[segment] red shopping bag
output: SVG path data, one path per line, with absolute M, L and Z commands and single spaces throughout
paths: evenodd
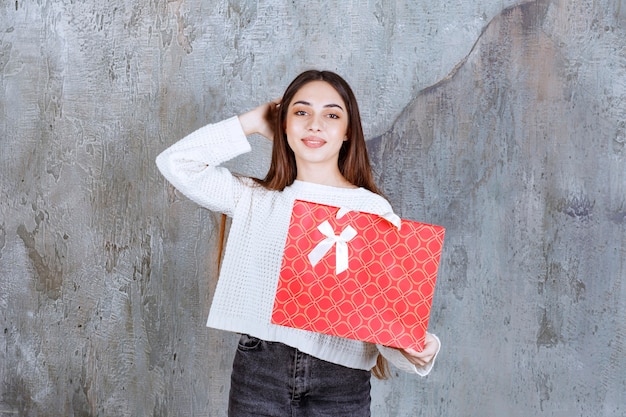
M 399 348 L 423 349 L 445 232 L 444 227 L 390 217 L 346 210 L 336 207 L 296 200 L 290 222 L 271 321 L 275 324 Z

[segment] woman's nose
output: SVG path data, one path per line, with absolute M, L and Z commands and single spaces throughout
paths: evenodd
M 324 120 L 320 117 L 316 115 L 312 115 L 309 119 L 309 130 L 317 131 L 321 130 L 324 126 Z
M 308 126 L 310 130 L 317 131 L 321 130 L 323 126 L 323 120 L 316 116 L 312 116 L 309 120 L 309 126 Z

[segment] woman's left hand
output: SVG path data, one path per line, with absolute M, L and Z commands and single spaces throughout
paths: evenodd
M 426 365 L 431 362 L 439 350 L 440 345 L 438 339 L 431 334 L 427 332 L 426 336 L 423 350 L 419 352 L 412 349 L 401 349 L 402 354 L 413 364 L 418 367 L 422 367 Z

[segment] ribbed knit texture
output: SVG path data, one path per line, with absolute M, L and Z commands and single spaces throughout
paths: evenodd
M 218 165 L 252 149 L 236 116 L 221 122 L 205 126 L 192 133 L 161 153 L 155 160 L 163 175 L 181 192 L 199 205 L 231 216 L 232 220 L 219 279 L 206 325 L 214 328 L 248 334 L 265 340 L 282 342 L 321 359 L 353 368 L 369 370 L 374 366 L 379 351 L 400 369 L 425 375 L 431 369 L 417 369 L 395 350 L 353 340 L 325 335 L 271 324 L 270 319 L 294 200 L 299 199 L 381 215 L 393 210 L 383 197 L 361 188 L 346 189 L 298 181 L 280 192 L 267 190 L 248 178 L 235 176 Z

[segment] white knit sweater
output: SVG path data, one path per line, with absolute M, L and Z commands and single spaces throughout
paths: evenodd
M 278 341 L 324 360 L 349 367 L 368 370 L 374 366 L 379 351 L 397 367 L 405 371 L 426 375 L 432 366 L 432 362 L 426 368 L 416 368 L 397 350 L 358 341 L 275 325 L 270 320 L 293 203 L 295 199 L 299 199 L 381 215 L 393 210 L 383 197 L 362 188 L 352 189 L 331 187 L 297 180 L 281 192 L 268 190 L 248 178 L 235 176 L 220 164 L 252 149 L 236 116 L 221 122 L 202 127 L 163 151 L 156 159 L 157 166 L 171 184 L 193 201 L 213 211 L 226 213 L 232 220 L 219 279 L 208 318 L 207 326 L 232 332 L 243 333 L 269 341 Z

